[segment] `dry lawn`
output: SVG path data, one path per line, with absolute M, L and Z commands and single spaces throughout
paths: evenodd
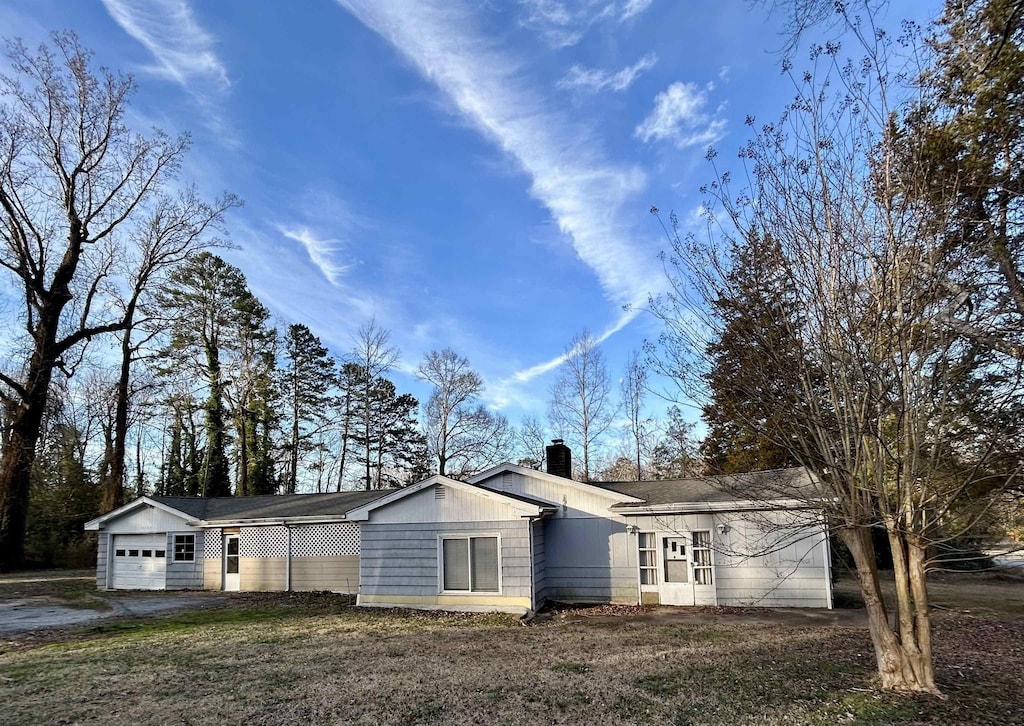
M 1024 724 L 1024 621 L 1021 583 L 976 577 L 940 583 L 945 601 L 935 615 L 939 676 L 946 700 L 878 694 L 873 688 L 873 657 L 866 632 L 852 616 L 829 624 L 749 610 L 723 612 L 622 609 L 592 613 L 555 613 L 526 628 L 510 617 L 488 615 L 453 615 L 355 609 L 332 595 L 241 595 L 224 608 L 103 625 L 0 643 L 0 723 L 5 724 L 358 724 L 692 724 Z

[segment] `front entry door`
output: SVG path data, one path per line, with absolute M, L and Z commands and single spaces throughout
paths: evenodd
M 660 553 L 661 567 L 660 604 L 667 605 L 687 606 L 694 604 L 694 591 L 690 566 L 691 555 L 690 538 L 678 533 L 664 535 L 660 538 L 661 542 Z
M 224 538 L 223 587 L 224 591 L 238 591 L 240 588 L 239 569 L 239 536 L 236 534 L 227 534 Z

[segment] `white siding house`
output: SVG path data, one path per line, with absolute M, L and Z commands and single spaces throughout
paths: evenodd
M 503 464 L 463 482 L 437 475 L 402 490 L 213 499 L 144 497 L 87 524 L 99 533 L 97 585 L 109 589 L 327 590 L 355 594 L 362 606 L 529 612 L 550 602 L 831 608 L 830 552 L 825 519 L 811 504 L 814 481 L 803 469 L 671 481 L 580 483 L 562 475 Z M 568 449 L 548 460 L 561 462 L 568 473 Z

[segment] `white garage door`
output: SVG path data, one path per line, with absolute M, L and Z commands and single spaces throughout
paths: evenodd
M 155 535 L 114 535 L 111 583 L 112 589 L 164 589 L 167 556 L 166 547 L 167 538 L 165 533 Z

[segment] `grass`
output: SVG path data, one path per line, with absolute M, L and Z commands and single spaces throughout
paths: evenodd
M 0 573 L 0 603 L 31 598 L 43 598 L 52 603 L 72 607 L 103 609 L 110 607 L 105 602 L 106 593 L 100 594 L 96 588 L 96 574 L 94 568 L 85 570 L 71 570 L 7 573 Z
M 874 688 L 873 655 L 866 631 L 862 627 L 796 623 L 791 619 L 679 613 L 595 618 L 550 617 L 526 628 L 509 616 L 356 609 L 332 595 L 286 594 L 240 596 L 227 606 L 139 620 L 112 621 L 55 635 L 47 642 L 24 640 L 0 644 L 0 720 L 5 724 L 261 723 L 444 724 L 628 723 L 703 724 L 1020 724 L 1024 708 L 1024 618 L 1018 613 L 1024 585 L 972 577 L 942 583 L 949 608 L 935 612 L 938 675 L 946 700 L 878 693 Z

